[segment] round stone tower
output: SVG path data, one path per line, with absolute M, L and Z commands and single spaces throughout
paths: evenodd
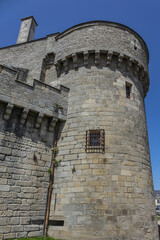
M 145 97 L 149 87 L 148 65 L 149 57 L 147 46 L 141 37 L 133 30 L 123 25 L 111 22 L 97 21 L 77 25 L 56 36 L 55 51 L 55 64 L 57 72 L 57 79 L 51 84 L 60 83 L 70 88 L 68 107 L 67 120 L 62 130 L 58 145 L 59 152 L 56 159 L 62 161 L 55 171 L 55 180 L 53 188 L 50 216 L 50 222 L 57 226 L 49 226 L 49 235 L 62 239 L 101 240 L 158 240 L 158 234 L 153 191 L 153 185 L 144 102 Z

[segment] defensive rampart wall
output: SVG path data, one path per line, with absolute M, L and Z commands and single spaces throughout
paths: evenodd
M 63 121 L 66 119 L 68 89 L 62 86 L 58 89 L 52 87 L 44 83 L 37 80 L 33 80 L 33 85 L 29 85 L 25 82 L 27 75 L 27 70 L 4 65 L 0 65 L 1 72 L 0 73 L 0 235 L 2 239 L 17 238 L 27 236 L 43 235 L 43 227 L 45 216 L 49 180 L 50 174 L 49 169 L 51 164 L 54 135 L 54 129 L 55 125 L 58 120 Z

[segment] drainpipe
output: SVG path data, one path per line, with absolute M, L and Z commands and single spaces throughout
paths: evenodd
M 59 127 L 60 123 L 59 120 L 56 124 L 55 128 L 54 141 L 53 145 L 52 160 L 51 165 L 50 180 L 48 190 L 47 201 L 45 217 L 45 221 L 43 233 L 46 236 L 47 235 L 49 219 L 50 209 L 52 193 L 53 189 L 54 177 L 54 160 L 56 156 L 57 138 L 58 140 Z

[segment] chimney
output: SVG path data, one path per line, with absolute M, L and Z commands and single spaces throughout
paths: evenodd
M 21 19 L 21 25 L 17 41 L 17 44 L 31 41 L 34 39 L 34 35 L 36 27 L 37 25 L 38 27 L 38 25 L 35 20 L 33 16 L 29 16 L 31 17 L 28 17 Z

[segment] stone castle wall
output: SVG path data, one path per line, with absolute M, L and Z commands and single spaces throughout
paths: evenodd
M 148 55 L 145 45 L 138 37 L 131 33 L 114 27 L 101 25 L 95 26 L 86 24 L 84 27 L 76 27 L 63 33 L 57 37 L 57 53 L 55 58 L 59 82 L 70 88 L 68 107 L 67 120 L 60 138 L 58 145 L 59 150 L 58 159 L 62 161 L 61 165 L 56 169 L 55 182 L 53 193 L 50 219 L 55 220 L 64 221 L 64 226 L 49 226 L 49 235 L 61 239 L 98 239 L 105 240 L 126 239 L 124 240 L 158 239 L 153 190 L 152 174 L 150 166 L 150 161 L 147 130 L 145 114 L 144 100 L 149 84 L 147 69 Z M 86 153 L 86 131 L 91 129 L 103 129 L 105 132 L 105 153 Z M 126 98 L 126 83 L 132 85 L 132 90 L 130 99 Z M 135 39 L 137 43 L 137 49 L 132 44 Z
M 1 197 L 2 207 L 0 224 L 5 227 L 1 230 L 5 239 L 13 237 L 30 236 L 41 234 L 45 211 L 49 178 L 47 170 L 50 165 L 52 153 L 50 149 L 53 144 L 55 122 L 59 120 L 65 123 L 58 142 L 58 153 L 57 160 L 61 161 L 55 172 L 51 205 L 49 235 L 59 239 L 112 240 L 127 240 L 158 239 L 157 225 L 155 212 L 152 177 L 145 112 L 144 99 L 149 87 L 148 64 L 148 50 L 142 38 L 132 30 L 122 25 L 108 22 L 90 22 L 73 27 L 60 34 L 54 34 L 42 39 L 0 49 L 0 76 L 2 80 L 0 89 L 1 115 L 1 150 L 2 182 L 0 188 L 7 199 Z M 105 132 L 105 153 L 86 153 L 86 130 L 102 128 Z M 126 98 L 126 84 L 132 87 L 130 98 Z
M 54 129 L 56 122 L 60 119 L 65 118 L 67 107 L 67 99 L 68 89 L 62 86 L 58 90 L 37 80 L 33 80 L 33 86 L 29 85 L 25 82 L 26 74 L 26 70 L 14 68 L 10 66 L 1 65 L 0 82 L 0 235 L 1 239 L 18 238 L 28 236 L 33 236 L 42 235 L 45 216 L 49 180 L 50 174 L 49 169 L 51 165 L 53 141 L 54 139 Z
M 1 234 L 3 234 L 4 239 L 11 238 L 17 238 L 26 236 L 43 235 L 43 224 L 45 213 L 46 200 L 49 178 L 48 168 L 49 169 L 51 162 L 51 149 L 53 138 L 53 133 L 47 138 L 47 143 L 43 140 L 39 139 L 40 132 L 35 129 L 33 125 L 35 121 L 36 117 L 34 113 L 29 114 L 25 127 L 19 128 L 19 118 L 21 113 L 20 109 L 14 108 L 11 119 L 8 121 L 3 120 L 3 113 L 1 116 L 1 121 L 0 128 L 1 126 L 0 139 L 0 157 L 1 161 L 0 172 L 1 176 L 0 185 L 1 194 L 0 198 L 1 202 L 0 207 L 0 224 Z M 1 112 L 5 112 L 5 105 L 1 103 Z M 45 126 L 42 130 L 45 138 L 47 133 Z

